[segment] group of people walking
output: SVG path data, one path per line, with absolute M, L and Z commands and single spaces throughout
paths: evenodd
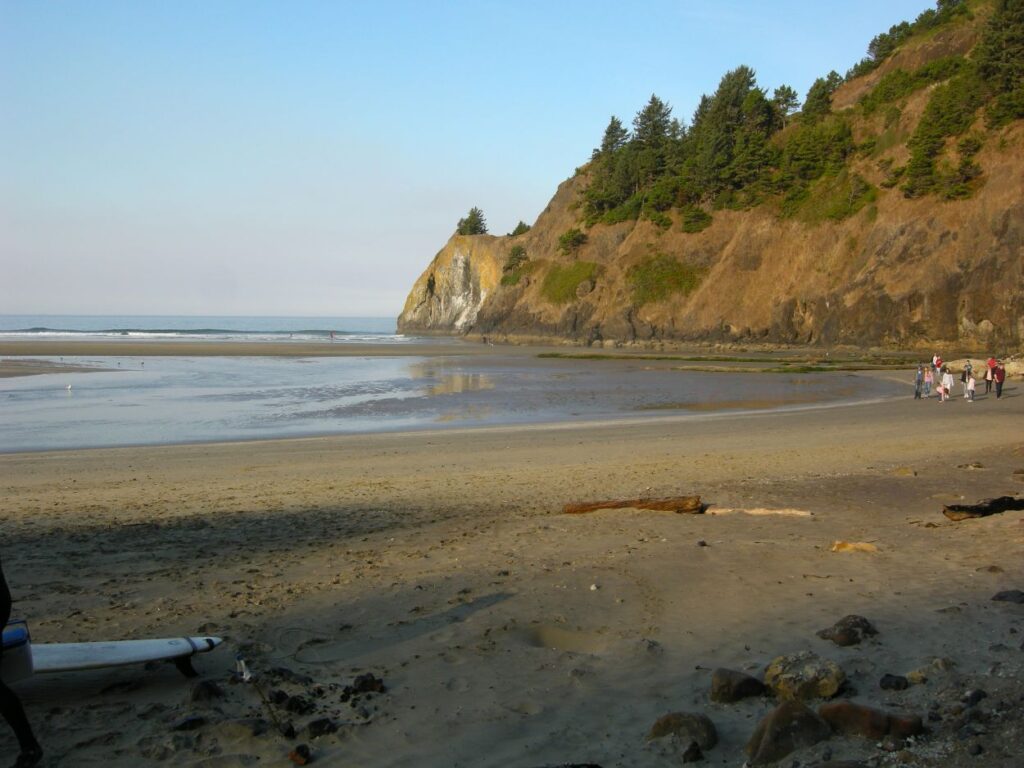
M 933 357 L 930 365 L 924 364 L 919 365 L 915 377 L 915 399 L 930 398 L 933 385 L 940 402 L 948 401 L 952 395 L 955 384 L 953 372 L 937 353 Z M 1006 375 L 1005 365 L 991 356 L 985 363 L 982 378 L 987 396 L 994 387 L 996 399 L 1001 399 Z M 971 361 L 967 360 L 959 375 L 964 399 L 970 402 L 974 402 L 978 382 L 978 378 Z

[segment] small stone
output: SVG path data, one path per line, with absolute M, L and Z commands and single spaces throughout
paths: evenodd
M 691 763 L 700 761 L 704 759 L 704 756 L 697 741 L 691 741 L 689 745 L 682 755 L 682 763 Z
M 956 667 L 956 662 L 951 659 L 944 657 L 938 657 L 932 660 L 932 666 L 936 669 L 942 671 L 949 671 Z
M 924 671 L 922 670 L 915 670 L 907 673 L 906 678 L 909 683 L 913 685 L 917 685 L 927 683 L 928 679 Z
M 590 587 L 590 591 L 597 591 L 599 588 L 597 584 L 591 584 Z
M 270 692 L 268 698 L 271 703 L 277 706 L 282 706 L 289 700 L 289 694 L 281 689 L 275 689 Z
M 908 678 L 900 675 L 893 675 L 888 673 L 883 675 L 879 683 L 879 687 L 884 690 L 904 690 L 909 687 L 909 682 Z
M 712 676 L 710 697 L 712 701 L 723 703 L 732 703 L 750 697 L 763 695 L 767 689 L 761 681 L 743 672 L 722 668 L 718 668 L 713 671 Z
M 310 700 L 298 695 L 295 695 L 288 698 L 284 705 L 284 709 L 289 712 L 300 715 L 309 714 L 315 711 L 315 704 Z
M 330 718 L 325 717 L 310 722 L 307 726 L 309 738 L 314 739 L 327 734 L 335 733 L 338 729 L 338 724 Z
M 280 731 L 282 736 L 290 740 L 296 738 L 297 733 L 295 728 L 293 724 L 289 721 L 280 726 Z
M 1020 590 L 1006 590 L 998 593 L 991 598 L 994 601 L 1008 602 L 1016 604 L 1024 604 L 1024 591 Z
M 660 717 L 652 726 L 647 736 L 647 740 L 652 740 L 671 735 L 677 736 L 682 743 L 696 742 L 701 749 L 708 750 L 713 748 L 718 742 L 717 731 L 712 721 L 705 715 L 701 713 L 673 712 Z
M 355 678 L 351 687 L 353 693 L 361 694 L 364 693 L 382 693 L 387 690 L 382 679 L 376 677 L 371 673 L 366 673 Z
M 865 617 L 857 615 L 847 615 L 830 627 L 817 632 L 818 637 L 829 640 L 840 646 L 844 647 L 859 644 L 865 637 L 877 635 L 877 630 Z
M 198 729 L 206 724 L 206 718 L 198 715 L 190 715 L 178 721 L 172 726 L 171 730 L 176 731 L 190 731 Z
M 700 547 L 707 547 L 709 546 L 706 540 L 698 540 L 697 542 L 697 546 Z
M 896 752 L 904 748 L 904 744 L 903 740 L 892 736 L 887 736 L 880 742 L 879 746 L 883 751 L 890 752 Z
M 983 699 L 987 698 L 987 693 L 983 690 L 979 689 L 975 689 L 967 692 L 961 699 L 965 706 L 969 708 L 977 705 Z
M 785 701 L 761 719 L 744 749 L 753 766 L 766 765 L 780 760 L 795 750 L 813 745 L 830 737 L 830 728 L 826 722 L 799 701 Z
M 294 764 L 302 766 L 309 764 L 312 760 L 310 748 L 304 744 L 300 744 L 293 749 L 289 754 L 289 758 Z
M 968 749 L 968 753 L 972 756 L 976 756 L 980 755 L 985 751 L 980 743 L 973 743 Z

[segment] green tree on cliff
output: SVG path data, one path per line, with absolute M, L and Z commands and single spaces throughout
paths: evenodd
M 1024 117 L 1024 0 L 1000 0 L 975 53 L 980 76 L 995 96 L 995 102 L 989 107 L 988 116 L 990 123 L 1000 125 L 1012 119 Z
M 600 147 L 595 149 L 592 154 L 595 159 L 601 157 L 607 157 L 613 154 L 624 146 L 627 142 L 629 138 L 629 133 L 622 123 L 614 114 L 610 119 L 609 123 L 605 130 Z
M 832 95 L 842 82 L 841 76 L 833 70 L 825 78 L 817 78 L 809 90 L 803 106 L 802 115 L 803 119 L 808 122 L 813 122 L 820 119 L 831 112 L 831 105 Z
M 473 206 L 465 217 L 459 220 L 457 227 L 456 234 L 463 235 L 473 235 L 486 234 L 488 230 L 482 209 Z
M 783 85 L 774 89 L 772 99 L 772 103 L 778 111 L 785 125 L 787 117 L 796 111 L 799 107 L 799 97 L 796 91 L 791 86 Z

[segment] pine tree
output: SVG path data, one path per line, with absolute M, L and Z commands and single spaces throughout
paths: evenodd
M 810 121 L 817 120 L 831 112 L 831 103 L 832 95 L 842 82 L 842 77 L 833 70 L 825 78 L 817 78 L 809 90 L 803 106 L 802 115 L 803 119 Z
M 459 220 L 457 227 L 456 233 L 460 235 L 473 235 L 486 234 L 488 230 L 482 210 L 477 207 L 471 208 L 466 217 Z
M 799 97 L 795 89 L 788 85 L 782 85 L 773 90 L 772 104 L 777 108 L 784 126 L 786 123 L 786 119 L 799 108 Z
M 668 136 L 671 125 L 671 107 L 652 94 L 647 105 L 637 113 L 633 123 L 634 128 L 633 135 L 634 140 L 643 146 L 655 146 L 661 143 Z
M 629 133 L 622 123 L 614 114 L 610 119 L 609 123 L 605 130 L 600 147 L 594 150 L 593 157 L 608 156 L 625 146 L 629 138 Z

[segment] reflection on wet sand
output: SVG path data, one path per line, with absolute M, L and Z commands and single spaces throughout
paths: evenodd
M 409 366 L 410 377 L 418 379 L 427 379 L 432 381 L 425 387 L 425 393 L 429 396 L 458 394 L 495 389 L 495 383 L 493 377 L 480 373 L 470 373 L 462 371 L 450 371 L 432 364 L 417 363 Z

